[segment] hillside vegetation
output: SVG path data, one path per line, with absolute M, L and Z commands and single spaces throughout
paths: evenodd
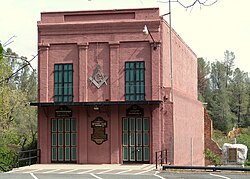
M 206 61 L 202 58 L 198 58 L 198 81 L 199 99 L 207 105 L 204 105 L 213 121 L 214 132 L 213 137 L 218 143 L 221 147 L 225 143 L 234 143 L 234 139 L 228 139 L 227 134 L 234 129 L 241 129 L 236 138 L 237 143 L 245 144 L 250 150 L 250 81 L 249 74 L 241 70 L 234 65 L 234 61 L 237 60 L 233 52 L 226 51 L 224 54 L 224 59 L 220 61 L 216 60 L 212 62 Z M 250 157 L 249 149 L 248 152 L 248 161 Z

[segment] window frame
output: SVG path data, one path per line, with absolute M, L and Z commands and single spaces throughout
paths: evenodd
M 143 61 L 129 61 L 125 62 L 125 100 L 128 101 L 144 101 L 145 99 L 145 62 Z
M 68 63 L 64 64 L 54 64 L 54 101 L 57 102 L 72 102 L 73 100 L 73 64 L 71 63 Z

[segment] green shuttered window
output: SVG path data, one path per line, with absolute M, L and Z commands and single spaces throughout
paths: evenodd
M 76 138 L 77 134 L 76 127 L 77 129 L 76 123 L 76 119 L 74 118 L 53 118 L 52 121 L 51 132 L 52 146 L 52 162 L 73 162 L 73 164 L 76 160 Z
M 144 62 L 125 62 L 125 99 L 129 101 L 129 100 L 133 101 L 134 100 L 145 100 L 145 67 Z
M 55 64 L 54 67 L 54 98 L 55 102 L 72 102 L 73 100 L 73 65 L 71 64 Z

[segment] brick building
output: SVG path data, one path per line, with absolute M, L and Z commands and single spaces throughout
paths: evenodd
M 155 152 L 167 149 L 168 153 L 168 162 L 177 165 L 204 165 L 204 113 L 202 105 L 197 99 L 197 60 L 196 56 L 175 31 L 171 30 L 172 54 L 174 54 L 170 60 L 170 29 L 168 25 L 159 14 L 159 8 L 147 8 L 143 9 L 132 9 L 62 12 L 41 12 L 41 19 L 38 23 L 38 46 L 39 50 L 38 69 L 39 90 L 38 102 L 31 105 L 38 106 L 38 147 L 41 151 L 41 163 L 77 163 L 82 164 L 103 163 L 121 164 L 126 163 L 155 163 Z M 149 36 L 142 33 L 145 24 L 150 32 Z

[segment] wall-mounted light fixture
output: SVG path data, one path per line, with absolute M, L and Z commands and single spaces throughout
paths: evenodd
M 99 111 L 100 108 L 96 105 L 95 105 L 93 109 L 95 111 Z
M 144 34 L 147 35 L 149 34 L 151 38 L 153 41 L 153 49 L 156 50 L 157 48 L 157 44 L 154 39 L 147 26 L 145 24 L 143 31 Z

